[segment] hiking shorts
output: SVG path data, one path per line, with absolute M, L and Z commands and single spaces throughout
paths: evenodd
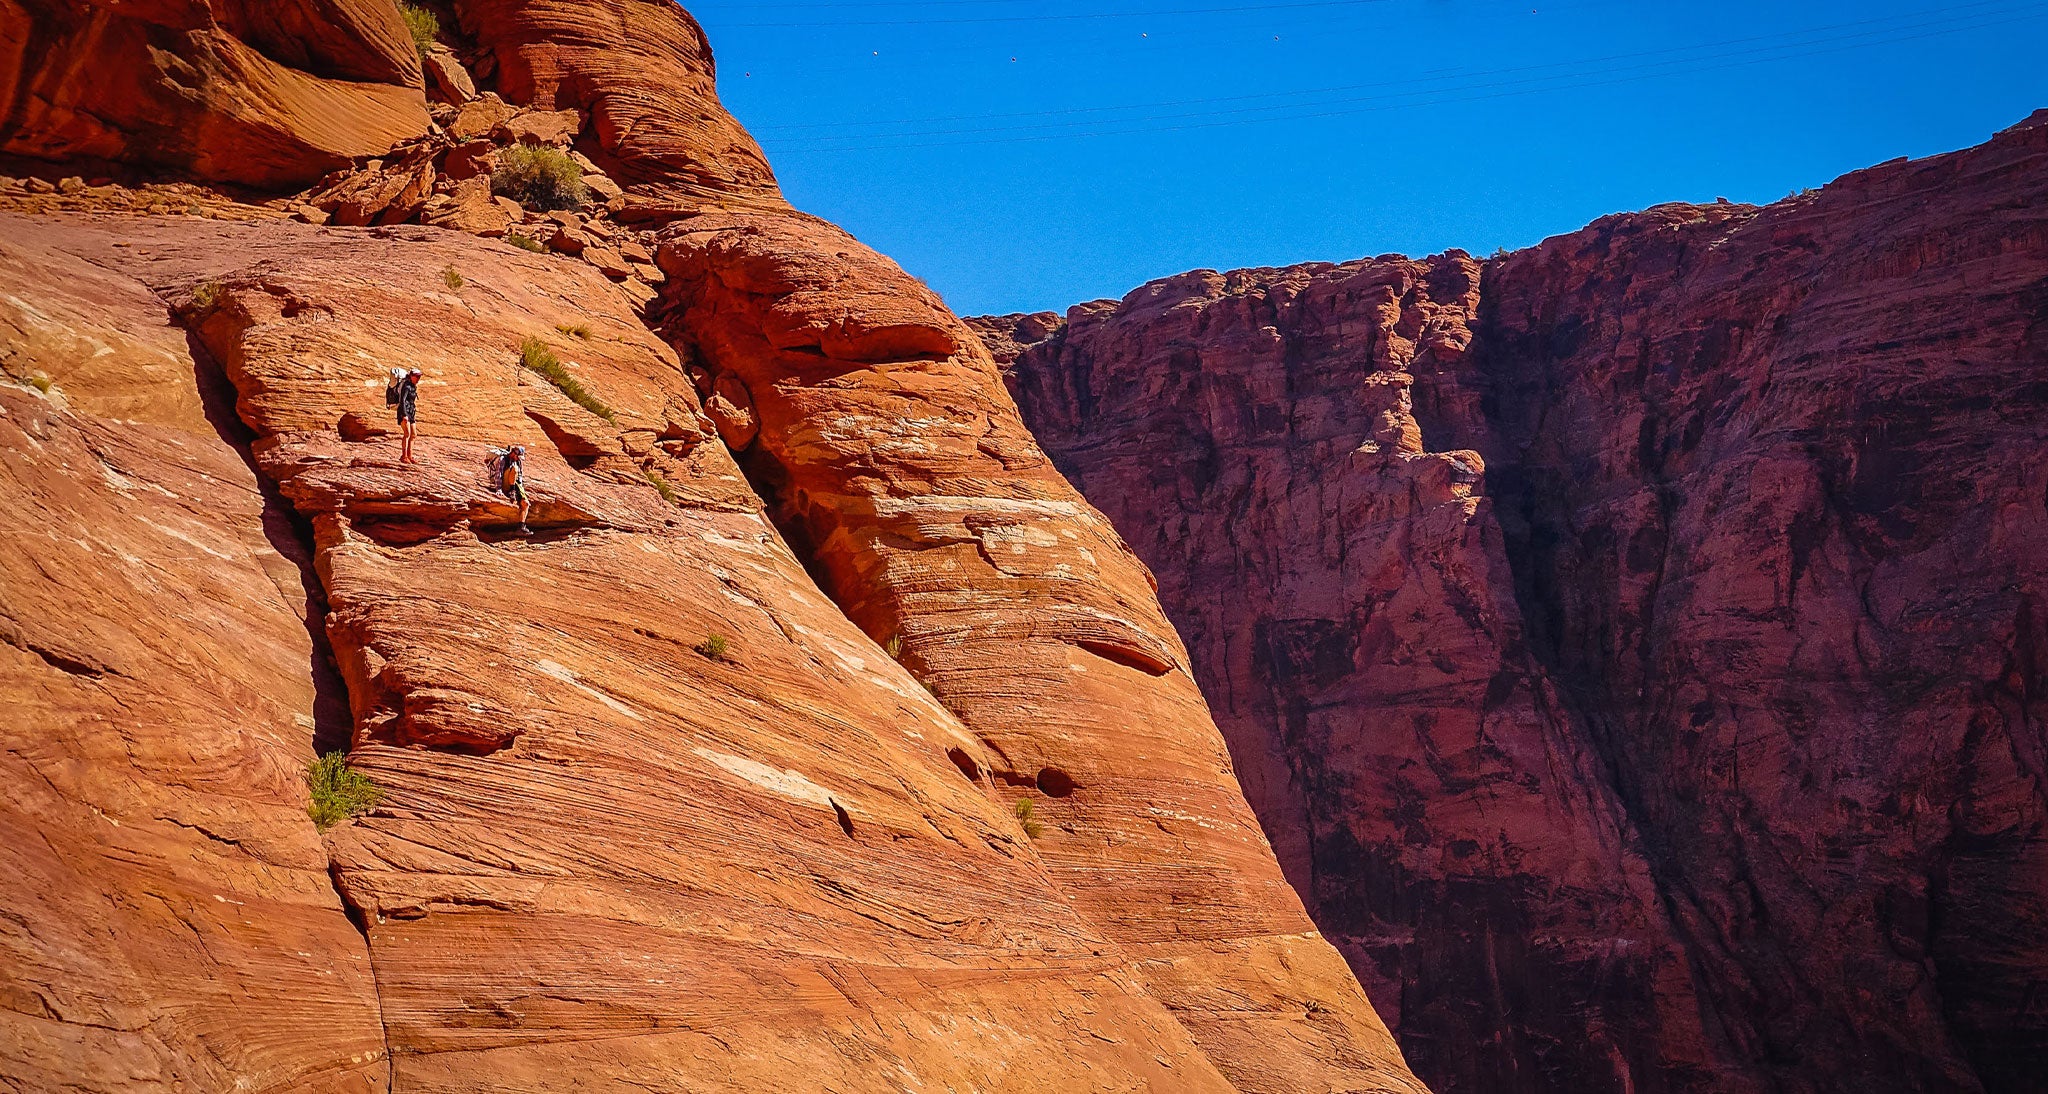
M 400 405 L 396 413 L 397 422 L 401 424 L 416 423 L 417 415 L 416 406 L 411 407 Z
M 524 487 L 523 481 L 505 487 L 506 496 L 516 504 L 524 504 L 527 500 L 527 494 Z

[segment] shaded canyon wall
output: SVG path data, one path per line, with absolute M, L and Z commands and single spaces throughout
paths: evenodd
M 1040 441 L 1150 566 L 1287 874 L 1380 1003 L 1419 1073 L 1438 1090 L 2028 1091 L 2048 1072 L 2048 831 L 2048 652 L 2048 118 L 2039 115 L 1978 149 L 1883 166 L 1767 208 L 1675 205 L 1617 217 L 1490 262 L 1453 255 L 1175 276 L 1067 313 L 976 320 Z

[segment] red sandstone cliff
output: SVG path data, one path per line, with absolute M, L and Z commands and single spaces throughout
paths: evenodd
M 409 40 L 383 83 L 362 72 L 356 90 L 403 104 L 391 131 L 332 133 L 326 76 L 341 41 L 389 43 L 395 7 L 361 0 L 309 30 L 298 8 L 158 5 L 0 7 L 0 20 L 96 55 L 111 82 L 96 85 L 40 50 L 0 58 L 7 147 L 53 178 L 86 161 L 149 186 L 71 178 L 0 181 L 0 538 L 0 833 L 0 1085 L 16 1090 L 655 1091 L 1422 1091 L 1344 961 L 1316 931 L 1266 845 L 1143 566 L 1038 451 L 980 343 L 919 284 L 833 227 L 786 209 L 757 148 L 717 105 L 703 35 L 679 8 L 651 1 L 445 4 L 430 108 Z M 572 148 L 619 185 L 579 212 L 540 215 L 479 183 L 515 142 Z M 385 795 L 368 814 L 321 834 L 306 815 L 305 767 L 315 753 L 340 746 Z M 379 391 L 388 365 L 424 368 L 418 464 L 401 464 Z M 486 484 L 486 452 L 526 444 L 534 535 Z M 319 183 L 299 195 L 245 202 L 176 181 L 186 175 L 259 188 Z M 526 343 L 546 345 L 573 386 L 520 366 Z M 169 101 L 136 101 L 121 80 L 167 89 Z M 262 54 L 257 77 L 218 59 Z
M 978 321 L 1042 444 L 1148 562 L 1288 873 L 1394 1024 L 1418 1073 L 1439 1090 L 2035 1091 L 2048 1067 L 2048 794 L 2048 210 L 2048 116 L 1977 150 L 1870 170 L 1770 208 L 1670 206 L 1614 218 L 1492 263 L 1452 256 L 1181 276 L 1057 316 Z

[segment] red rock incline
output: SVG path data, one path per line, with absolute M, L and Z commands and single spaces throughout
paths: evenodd
M 980 322 L 1042 443 L 1151 563 L 1281 859 L 1396 1026 L 1419 1073 L 1439 1090 L 2032 1091 L 2048 1063 L 2047 851 L 2048 667 L 2042 544 L 2048 543 L 2048 192 L 2048 116 L 1976 150 L 1870 170 L 1771 208 L 1673 206 L 1611 219 L 1492 264 L 1457 256 L 1181 276 L 1069 313 Z
M 671 227 L 658 255 L 673 293 L 672 326 L 711 371 L 712 413 L 793 541 L 849 618 L 878 643 L 889 643 L 987 748 L 989 762 L 956 757 L 964 775 L 1004 800 L 1028 801 L 1044 832 L 1038 852 L 1077 908 L 1117 943 L 1238 1090 L 1414 1089 L 1386 1032 L 1330 947 L 1314 933 L 1244 803 L 1173 632 L 1156 606 L 1148 575 L 1112 530 L 1053 469 L 1031 441 L 982 347 L 930 292 L 832 226 L 796 214 L 706 214 Z

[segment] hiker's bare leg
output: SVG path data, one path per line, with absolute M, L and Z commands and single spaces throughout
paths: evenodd
M 411 419 L 402 422 L 402 448 L 401 461 L 408 463 L 413 462 L 412 449 L 416 426 Z
M 526 529 L 530 505 L 529 500 L 522 498 L 519 504 L 519 515 L 520 525 L 522 529 Z

